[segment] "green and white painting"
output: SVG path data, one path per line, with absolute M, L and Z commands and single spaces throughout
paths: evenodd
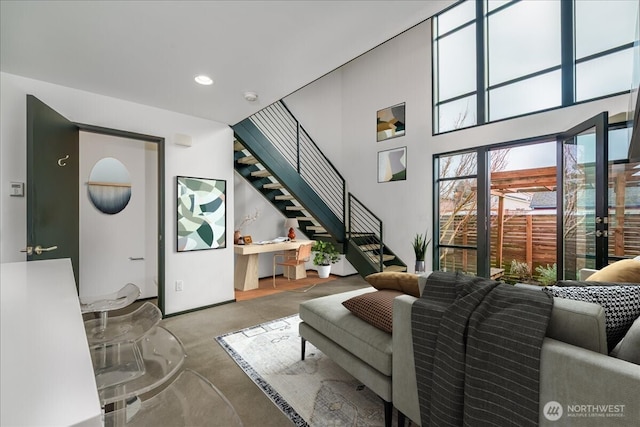
M 226 248 L 226 181 L 222 180 L 177 176 L 177 252 L 222 248 Z
M 406 180 L 407 158 L 407 151 L 406 147 L 399 148 L 383 151 L 378 153 L 378 183 L 386 182 Z

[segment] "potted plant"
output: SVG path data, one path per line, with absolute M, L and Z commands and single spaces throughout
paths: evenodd
M 427 241 L 427 232 L 425 232 L 424 236 L 421 234 L 416 234 L 412 243 L 416 259 L 415 268 L 415 273 L 425 272 L 425 262 L 424 260 L 427 248 L 430 243 L 430 239 Z
M 339 252 L 335 248 L 332 243 L 323 241 L 316 241 L 311 249 L 315 253 L 313 259 L 313 264 L 318 267 L 318 274 L 320 278 L 325 278 L 329 277 L 331 266 L 330 265 L 339 261 Z

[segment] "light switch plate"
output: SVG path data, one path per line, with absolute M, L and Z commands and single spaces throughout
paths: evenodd
M 10 182 L 10 196 L 17 197 L 24 197 L 24 183 L 20 182 Z

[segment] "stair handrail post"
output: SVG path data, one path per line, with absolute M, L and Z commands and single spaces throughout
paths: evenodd
M 298 120 L 292 115 L 296 123 L 296 154 L 297 158 L 296 159 L 296 165 L 298 174 L 300 174 L 300 167 L 301 169 L 300 160 L 300 130 L 301 126 Z
M 380 263 L 379 267 L 381 272 L 384 271 L 384 252 L 383 245 L 384 247 L 383 240 L 383 222 L 381 221 L 378 223 L 380 224 L 379 231 L 380 235 L 379 242 L 380 246 L 379 247 L 380 259 Z
M 344 229 L 344 234 L 342 237 L 345 242 L 347 241 L 347 230 L 350 230 L 351 223 L 350 212 L 350 199 L 347 199 L 346 181 L 343 179 L 343 207 Z M 346 247 L 345 254 L 348 250 L 348 244 Z M 350 231 L 349 234 L 350 237 Z

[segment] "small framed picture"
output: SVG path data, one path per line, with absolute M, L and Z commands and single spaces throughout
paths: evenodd
M 405 103 L 402 103 L 377 111 L 377 120 L 376 127 L 377 143 L 388 139 L 404 136 L 405 134 Z
M 249 235 L 245 235 L 243 239 L 244 239 L 244 244 L 248 245 L 252 244 L 252 237 Z
M 386 182 L 406 180 L 407 158 L 407 148 L 405 147 L 398 148 L 384 151 L 378 153 L 378 183 Z

